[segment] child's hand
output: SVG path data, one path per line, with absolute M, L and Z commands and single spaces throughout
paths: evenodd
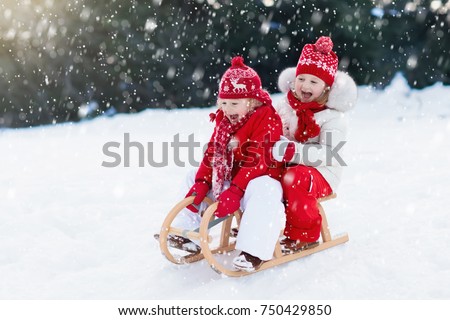
M 240 208 L 240 201 L 244 193 L 243 191 L 236 186 L 232 185 L 230 188 L 222 192 L 218 198 L 219 202 L 215 214 L 219 219 L 233 213 Z
M 210 188 L 208 183 L 205 181 L 199 181 L 194 183 L 194 184 L 186 195 L 185 197 L 190 197 L 188 196 L 196 195 L 192 204 L 186 207 L 186 208 L 195 213 L 199 212 L 197 207 L 198 207 L 204 199 L 209 191 Z
M 272 154 L 275 160 L 279 162 L 290 162 L 294 159 L 296 152 L 296 145 L 294 142 L 282 137 L 282 139 L 276 142 L 272 150 Z

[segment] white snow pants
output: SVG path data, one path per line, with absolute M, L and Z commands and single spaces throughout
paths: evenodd
M 285 225 L 285 209 L 282 200 L 282 188 L 280 182 L 266 175 L 254 179 L 249 182 L 241 202 L 241 208 L 243 212 L 236 243 L 236 249 L 244 251 L 263 260 L 268 260 L 272 259 L 275 246 Z M 199 214 L 194 213 L 187 209 L 183 209 L 171 224 L 175 227 L 192 230 L 200 226 L 201 218 Z M 186 177 L 185 184 L 181 191 L 180 198 L 184 197 L 194 183 L 196 172 L 194 169 Z M 206 209 L 206 204 L 202 203 L 200 209 L 201 212 Z M 214 200 L 211 190 L 207 196 Z M 229 183 L 224 186 L 227 188 Z

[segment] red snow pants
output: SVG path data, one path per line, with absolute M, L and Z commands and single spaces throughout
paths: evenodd
M 286 224 L 284 232 L 285 236 L 293 240 L 298 240 L 306 242 L 313 242 L 319 239 L 322 219 L 317 204 L 317 199 L 331 194 L 332 190 L 328 183 L 316 168 L 301 165 L 286 168 L 282 178 L 282 184 L 284 197 L 286 204 Z

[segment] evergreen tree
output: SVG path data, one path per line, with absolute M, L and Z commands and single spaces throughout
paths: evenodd
M 165 0 L 74 0 L 60 1 L 34 0 L 26 3 L 13 0 L 3 0 L 0 5 L 4 18 L 0 22 L 0 127 L 16 127 L 78 120 L 111 111 L 134 112 L 149 108 L 181 108 L 214 104 L 220 75 L 226 70 L 232 57 L 238 54 L 244 56 L 246 63 L 258 71 L 266 88 L 271 92 L 277 92 L 277 77 L 284 67 L 295 66 L 303 46 L 314 42 L 322 35 L 332 36 L 334 49 L 340 58 L 340 69 L 348 71 L 359 84 L 367 84 L 382 88 L 388 84 L 396 72 L 402 72 L 412 87 L 421 88 L 439 81 L 448 84 L 450 80 L 449 5 L 439 1 L 423 0 L 374 1 L 310 0 L 247 1 Z

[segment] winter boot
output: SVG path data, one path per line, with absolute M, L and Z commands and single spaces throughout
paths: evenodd
M 236 269 L 248 272 L 252 272 L 256 270 L 261 266 L 264 261 L 259 258 L 242 251 L 240 255 L 233 259 L 233 264 Z
M 202 249 L 196 244 L 190 240 L 186 238 L 176 235 L 169 234 L 167 238 L 167 242 L 170 247 L 185 251 L 191 253 L 199 253 Z M 155 239 L 159 241 L 159 234 L 154 234 Z
M 296 252 L 305 250 L 313 248 L 318 246 L 319 242 L 318 241 L 312 242 L 305 242 L 298 240 L 294 240 L 287 238 L 285 238 L 280 241 L 281 248 L 283 253 L 286 254 L 291 254 Z

